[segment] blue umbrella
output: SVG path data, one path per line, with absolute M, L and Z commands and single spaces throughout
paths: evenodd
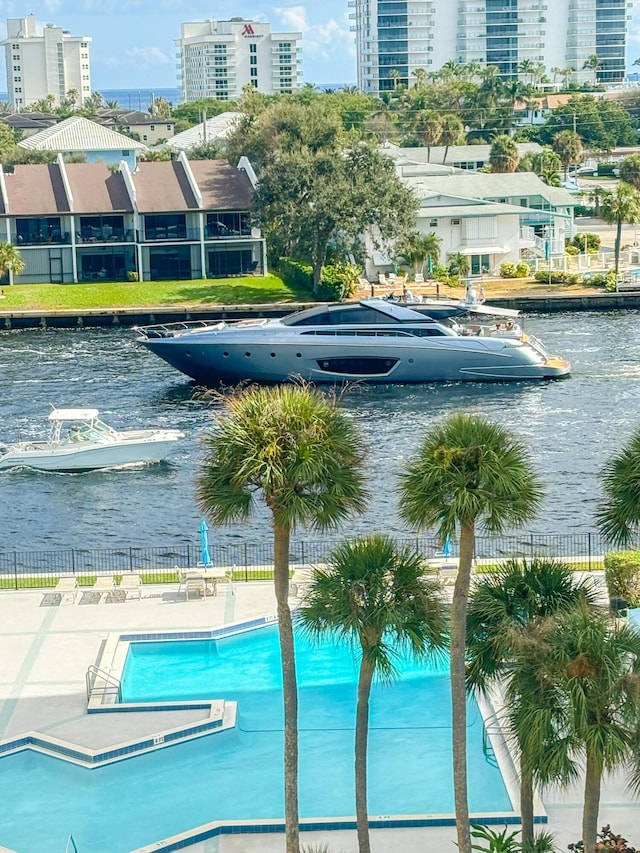
M 202 520 L 199 528 L 201 540 L 201 564 L 204 566 L 209 566 L 212 562 L 209 550 L 208 533 L 209 528 L 205 520 Z
M 450 556 L 452 552 L 452 545 L 451 540 L 449 536 L 447 536 L 444 542 L 441 550 L 441 554 L 446 557 Z

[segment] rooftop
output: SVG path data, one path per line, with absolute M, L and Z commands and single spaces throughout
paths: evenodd
M 177 150 L 187 150 L 192 147 L 208 142 L 224 139 L 231 130 L 236 119 L 240 117 L 241 113 L 229 111 L 220 114 L 196 125 L 183 132 L 177 134 L 168 141 L 168 146 Z
M 147 146 L 96 122 L 91 121 L 81 116 L 72 116 L 18 143 L 20 147 L 31 150 L 45 150 L 58 152 L 85 151 L 135 150 L 140 151 L 147 150 Z

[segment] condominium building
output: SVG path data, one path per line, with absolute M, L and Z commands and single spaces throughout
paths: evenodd
M 268 94 L 293 92 L 298 87 L 301 74 L 301 33 L 271 33 L 270 24 L 235 18 L 228 21 L 209 20 L 181 24 L 181 38 L 176 40 L 178 66 L 182 100 L 186 102 L 207 98 L 222 100 L 234 100 L 240 97 L 244 87 L 250 84 L 259 91 Z
M 54 97 L 54 103 L 58 104 L 70 90 L 75 90 L 79 104 L 91 95 L 91 84 L 89 50 L 91 38 L 87 36 L 73 36 L 67 31 L 48 23 L 44 28 L 37 26 L 35 15 L 31 14 L 24 18 L 7 19 L 7 36 L 4 40 L 8 96 L 13 108 L 18 111 L 50 95 Z
M 571 68 L 578 83 L 594 81 L 594 75 L 601 83 L 614 83 L 624 79 L 627 26 L 633 4 L 630 0 L 453 0 L 349 0 L 356 39 L 358 82 L 363 91 L 374 93 L 392 89 L 397 81 L 413 86 L 416 70 L 436 71 L 449 61 L 497 66 L 504 77 L 528 77 L 520 71 L 524 60 L 543 64 L 549 73 L 551 68 Z M 584 68 L 585 61 L 596 54 L 602 65 L 597 69 Z

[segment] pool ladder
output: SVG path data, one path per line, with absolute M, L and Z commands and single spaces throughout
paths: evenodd
M 86 674 L 86 690 L 88 703 L 94 696 L 109 697 L 115 697 L 115 702 L 118 703 L 122 702 L 122 696 L 121 681 L 116 677 L 94 665 L 90 665 Z
M 496 735 L 501 734 L 501 726 L 495 721 L 491 723 L 484 722 L 483 727 L 482 743 L 483 753 L 488 764 L 498 769 L 498 763 L 490 736 L 492 734 Z
M 65 853 L 78 853 L 78 850 L 72 835 L 69 835 L 65 849 Z

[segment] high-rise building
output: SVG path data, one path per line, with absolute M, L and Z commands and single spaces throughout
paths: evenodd
M 222 100 L 235 100 L 241 96 L 243 88 L 250 84 L 265 94 L 290 93 L 298 88 L 301 75 L 301 33 L 271 33 L 270 24 L 235 18 L 228 21 L 207 20 L 181 24 L 181 38 L 176 40 L 182 98 L 185 102 L 207 98 Z
M 42 28 L 37 25 L 35 15 L 31 14 L 24 18 L 7 20 L 7 37 L 2 43 L 5 49 L 8 97 L 14 109 L 18 111 L 39 100 L 51 95 L 58 105 L 70 90 L 77 92 L 77 102 L 81 103 L 91 95 L 91 84 L 89 50 L 91 38 L 86 36 L 73 36 L 67 31 L 50 23 Z
M 397 81 L 413 86 L 416 70 L 436 71 L 449 61 L 497 66 L 503 76 L 528 78 L 521 70 L 523 62 L 542 63 L 549 74 L 552 68 L 571 68 L 578 83 L 594 81 L 594 74 L 600 83 L 614 83 L 624 79 L 627 25 L 633 3 L 627 0 L 464 0 L 349 0 L 356 38 L 358 83 L 362 91 L 374 93 L 392 89 Z M 585 62 L 595 55 L 600 59 L 600 68 L 584 68 Z

